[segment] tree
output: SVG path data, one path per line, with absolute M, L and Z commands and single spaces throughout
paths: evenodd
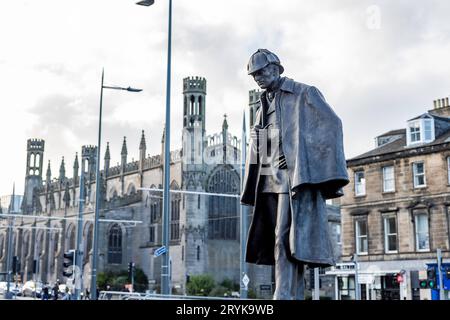
M 193 275 L 195 276 L 190 276 L 190 280 L 187 284 L 186 287 L 187 293 L 188 295 L 205 296 L 209 296 L 210 292 L 211 292 L 215 285 L 215 282 L 212 276 L 208 275 Z
M 107 286 L 110 285 L 110 290 L 121 291 L 125 285 L 130 283 L 127 270 L 122 270 L 117 272 L 110 271 L 102 272 L 98 273 L 97 278 L 97 283 L 100 290 L 106 290 Z M 139 268 L 135 268 L 134 277 L 135 291 L 139 292 L 143 292 L 148 289 L 148 279 L 143 270 Z

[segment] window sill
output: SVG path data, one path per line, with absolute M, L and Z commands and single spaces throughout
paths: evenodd
M 392 191 L 384 191 L 383 190 L 382 195 L 393 195 L 397 192 L 394 190 Z
M 384 253 L 388 255 L 391 254 L 398 254 L 398 251 L 388 251 Z
M 366 196 L 366 194 L 362 194 L 360 195 L 356 195 L 353 197 L 358 198 L 365 198 Z
M 357 252 L 356 254 L 359 256 L 367 256 L 368 254 L 368 252 Z
M 414 186 L 413 190 L 414 189 L 415 190 L 419 190 L 427 188 L 427 185 L 423 185 L 419 186 Z
M 418 249 L 415 251 L 418 253 L 428 253 L 432 251 L 429 249 L 420 249 L 422 250 Z

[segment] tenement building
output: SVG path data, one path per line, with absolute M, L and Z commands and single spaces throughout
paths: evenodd
M 437 249 L 442 249 L 444 260 L 450 258 L 449 243 L 450 200 L 450 112 L 449 99 L 445 98 L 434 101 L 434 108 L 407 121 L 404 129 L 392 130 L 375 138 L 375 149 L 347 161 L 350 183 L 345 189 L 341 204 L 342 220 L 342 252 L 344 263 L 333 270 L 339 285 L 338 296 L 342 299 L 355 298 L 354 260 L 359 264 L 359 282 L 362 299 L 429 299 L 429 289 L 420 289 L 418 279 L 422 277 L 427 268 L 426 263 L 436 263 Z

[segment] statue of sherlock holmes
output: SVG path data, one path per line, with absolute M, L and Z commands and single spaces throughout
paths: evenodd
M 341 121 L 328 104 L 321 93 L 317 88 L 280 76 L 285 71 L 279 59 L 275 54 L 265 49 L 260 49 L 251 56 L 248 65 L 248 72 L 263 91 L 251 135 L 241 198 L 241 204 L 254 206 L 253 217 L 248 236 L 246 258 L 247 263 L 275 265 L 275 288 L 274 299 L 304 299 L 304 265 L 313 268 L 335 265 L 332 241 L 329 234 L 326 205 L 325 200 L 342 196 L 342 187 L 349 183 L 343 147 L 343 137 Z

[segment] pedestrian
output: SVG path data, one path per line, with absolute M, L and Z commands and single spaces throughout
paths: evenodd
M 53 288 L 52 290 L 53 296 L 53 300 L 58 300 L 59 291 L 59 287 L 57 283 L 55 283 Z
M 70 291 L 68 287 L 66 285 L 65 292 L 65 293 L 62 299 L 63 300 L 71 300 L 70 297 Z
M 85 295 L 85 300 L 90 300 L 90 293 L 87 287 L 85 290 L 86 294 Z
M 49 298 L 49 289 L 47 285 L 45 285 L 42 290 L 43 294 L 42 295 L 42 300 L 48 300 Z

